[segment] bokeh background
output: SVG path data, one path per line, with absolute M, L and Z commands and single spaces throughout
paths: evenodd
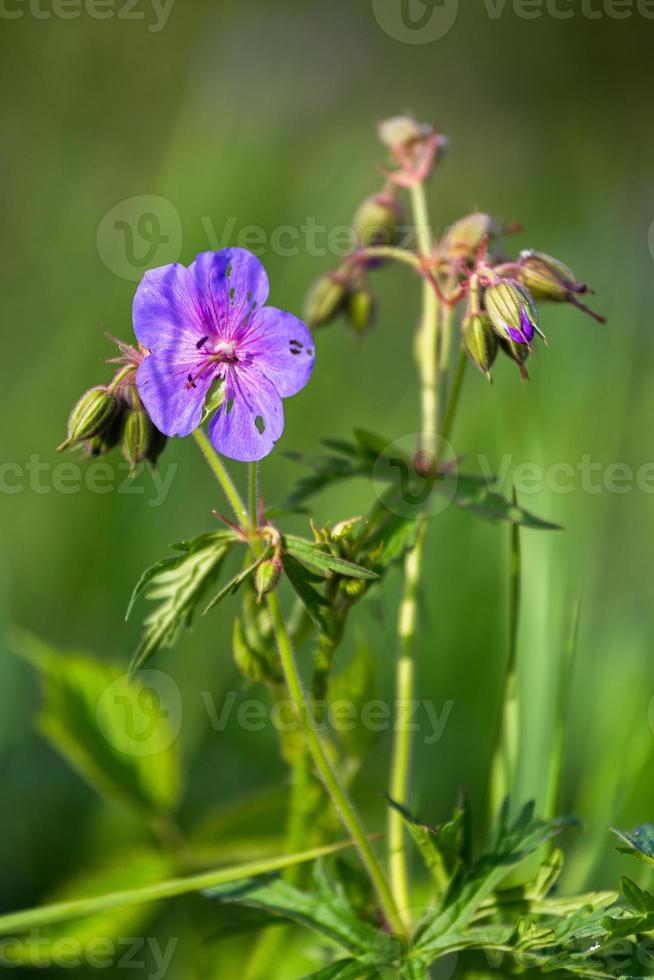
M 521 16 L 512 5 L 461 4 L 448 32 L 429 43 L 412 43 L 390 6 L 365 0 L 175 1 L 165 22 L 142 0 L 129 16 L 62 18 L 43 0 L 41 7 L 8 4 L 1 25 L 3 256 L 1 301 L 3 326 L 2 445 L 1 547 L 3 647 L 0 663 L 0 904 L 4 912 L 39 902 L 62 880 L 137 833 L 125 812 L 99 800 L 34 729 L 40 694 L 33 670 L 12 653 L 16 625 L 61 649 L 80 649 L 126 666 L 139 636 L 139 616 L 125 625 L 122 615 L 132 586 L 145 565 L 166 554 L 169 543 L 211 527 L 217 493 L 192 442 L 173 441 L 161 463 L 170 483 L 162 505 L 147 471 L 126 494 L 119 459 L 110 457 L 120 492 L 63 491 L 55 468 L 69 406 L 86 386 L 103 380 L 110 347 L 103 330 L 129 340 L 131 301 L 150 229 L 136 224 L 140 213 L 155 210 L 169 243 L 156 243 L 151 265 L 235 242 L 249 225 L 261 228 L 274 304 L 299 312 L 309 281 L 336 263 L 322 236 L 315 255 L 303 236 L 274 245 L 275 229 L 346 225 L 361 199 L 380 186 L 377 120 L 408 108 L 451 137 L 451 152 L 429 191 L 437 229 L 477 207 L 525 227 L 514 247 L 536 247 L 561 257 L 597 288 L 596 306 L 610 318 L 605 328 L 567 307 L 547 309 L 544 324 L 551 346 L 535 358 L 527 385 L 508 362 L 499 364 L 492 389 L 471 369 L 454 444 L 475 470 L 479 453 L 508 478 L 518 464 L 597 463 L 592 493 L 576 475 L 565 494 L 546 486 L 522 498 L 528 509 L 565 525 L 563 533 L 523 533 L 525 571 L 519 657 L 523 712 L 518 796 L 549 807 L 547 782 L 565 634 L 573 600 L 581 599 L 581 627 L 569 703 L 561 810 L 581 817 L 584 831 L 568 837 L 567 887 L 613 886 L 625 861 L 613 853 L 608 826 L 630 827 L 654 817 L 652 607 L 654 344 L 652 340 L 654 209 L 651 73 L 654 21 L 624 6 L 561 4 L 573 16 Z M 445 818 L 463 784 L 482 817 L 507 648 L 507 530 L 451 508 L 432 520 L 419 634 L 419 696 L 453 707 L 442 737 L 432 746 L 416 739 L 413 804 L 430 823 Z M 380 312 L 374 332 L 359 344 L 339 324 L 319 334 L 315 377 L 304 395 L 288 403 L 282 450 L 316 450 L 323 436 L 347 436 L 356 425 L 396 438 L 418 427 L 412 336 L 419 309 L 418 292 L 405 270 L 388 269 L 376 277 Z M 273 731 L 247 733 L 233 722 L 214 732 L 201 693 L 209 690 L 219 709 L 230 690 L 249 697 L 230 659 L 231 609 L 227 603 L 155 661 L 179 686 L 185 711 L 179 741 L 185 758 L 186 791 L 179 821 L 189 826 L 201 811 L 237 806 L 255 794 L 284 801 L 286 776 Z M 399 576 L 396 572 L 356 616 L 355 636 L 372 646 L 381 697 L 392 697 L 393 635 Z M 388 734 L 374 748 L 354 787 L 374 826 L 382 826 Z M 372 487 L 361 482 L 329 493 L 315 504 L 319 519 L 343 518 L 369 506 Z M 266 498 L 279 501 L 302 472 L 279 451 L 263 467 Z M 241 940 L 220 939 L 220 977 L 240 976 Z M 253 831 L 278 847 L 284 811 L 273 806 Z M 603 481 L 614 462 L 632 467 L 634 478 L 615 493 Z M 181 952 L 166 975 L 195 975 Z M 144 194 L 164 198 L 154 208 L 121 203 Z M 226 820 L 224 859 L 240 854 Z M 115 218 L 131 223 L 131 231 L 116 231 Z M 636 484 L 638 471 L 649 480 L 649 492 Z M 296 976 L 288 962 L 277 975 Z M 340 653 L 346 663 L 354 638 Z

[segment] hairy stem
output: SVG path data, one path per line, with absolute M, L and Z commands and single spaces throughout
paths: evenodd
M 407 805 L 411 764 L 411 731 L 402 705 L 413 701 L 415 686 L 415 654 L 414 643 L 418 592 L 423 563 L 426 519 L 422 516 L 415 547 L 406 557 L 404 565 L 404 591 L 398 620 L 398 654 L 396 666 L 395 694 L 400 716 L 396 719 L 389 788 L 391 798 L 403 806 Z M 437 350 L 440 310 L 438 298 L 432 284 L 425 278 L 422 294 L 422 317 L 416 345 L 416 356 L 421 382 L 421 410 L 422 414 L 419 447 L 429 461 L 435 461 L 438 453 L 439 394 L 438 389 L 439 372 Z M 388 840 L 390 873 L 394 899 L 400 910 L 405 928 L 410 929 L 410 893 L 404 825 L 400 812 L 390 807 L 388 814 Z M 418 183 L 412 189 L 412 207 L 420 255 L 423 261 L 431 256 L 433 245 L 424 187 Z
M 387 922 L 397 931 L 403 932 L 394 898 L 381 865 L 356 811 L 334 769 L 307 703 L 292 647 L 276 592 L 271 592 L 266 598 L 272 621 L 283 671 L 289 693 L 303 730 L 307 745 L 317 771 L 345 827 L 358 849 L 363 863 L 375 889 Z
M 230 504 L 240 526 L 245 527 L 247 523 L 247 512 L 243 501 L 236 487 L 218 455 L 214 449 L 208 437 L 202 428 L 199 427 L 193 431 L 193 436 L 203 455 L 224 492 Z

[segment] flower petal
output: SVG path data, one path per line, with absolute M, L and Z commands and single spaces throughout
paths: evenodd
M 201 337 L 207 333 L 207 325 L 202 310 L 201 296 L 188 269 L 178 262 L 145 272 L 136 292 L 133 303 L 133 323 L 136 336 L 140 344 L 151 350 L 161 347 L 194 346 Z
M 189 269 L 211 315 L 217 332 L 222 338 L 231 339 L 252 310 L 265 305 L 269 292 L 269 284 L 266 272 L 260 261 L 253 253 L 241 248 L 230 248 L 215 252 L 206 252 L 198 255 Z
M 240 354 L 244 353 L 273 384 L 282 397 L 288 397 L 297 393 L 307 384 L 313 369 L 315 358 L 315 348 L 313 338 L 306 325 L 292 314 L 269 306 L 255 312 L 250 322 L 244 327 L 238 343 Z
M 225 400 L 212 419 L 209 426 L 209 436 L 217 451 L 226 456 L 240 461 L 251 462 L 261 459 L 271 452 L 284 427 L 284 421 L 282 401 L 274 385 L 254 367 L 242 368 L 231 372 L 227 385 L 227 392 Z
M 212 382 L 212 375 L 197 380 L 194 387 L 188 384 L 188 378 L 198 366 L 197 350 L 193 361 L 177 349 L 167 348 L 148 355 L 138 369 L 136 380 L 139 395 L 148 414 L 157 428 L 166 436 L 187 436 L 200 424 L 205 399 Z

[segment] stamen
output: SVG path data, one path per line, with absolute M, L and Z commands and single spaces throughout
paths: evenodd
M 205 344 L 208 339 L 208 336 L 204 336 L 201 340 L 197 342 L 196 347 L 199 350 Z

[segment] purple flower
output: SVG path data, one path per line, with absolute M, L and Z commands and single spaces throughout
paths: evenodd
M 205 401 L 214 383 L 221 384 L 225 397 L 209 424 L 210 441 L 221 454 L 242 461 L 256 461 L 269 454 L 284 428 L 282 399 L 298 393 L 310 379 L 315 357 L 313 338 L 304 323 L 291 314 L 265 305 L 269 290 L 267 274 L 258 259 L 245 249 L 232 248 L 198 255 L 188 268 L 176 263 L 147 272 L 138 287 L 133 304 L 134 330 L 139 343 L 150 351 L 139 368 L 136 381 L 141 399 L 155 426 L 167 436 L 187 436 L 201 423 Z

